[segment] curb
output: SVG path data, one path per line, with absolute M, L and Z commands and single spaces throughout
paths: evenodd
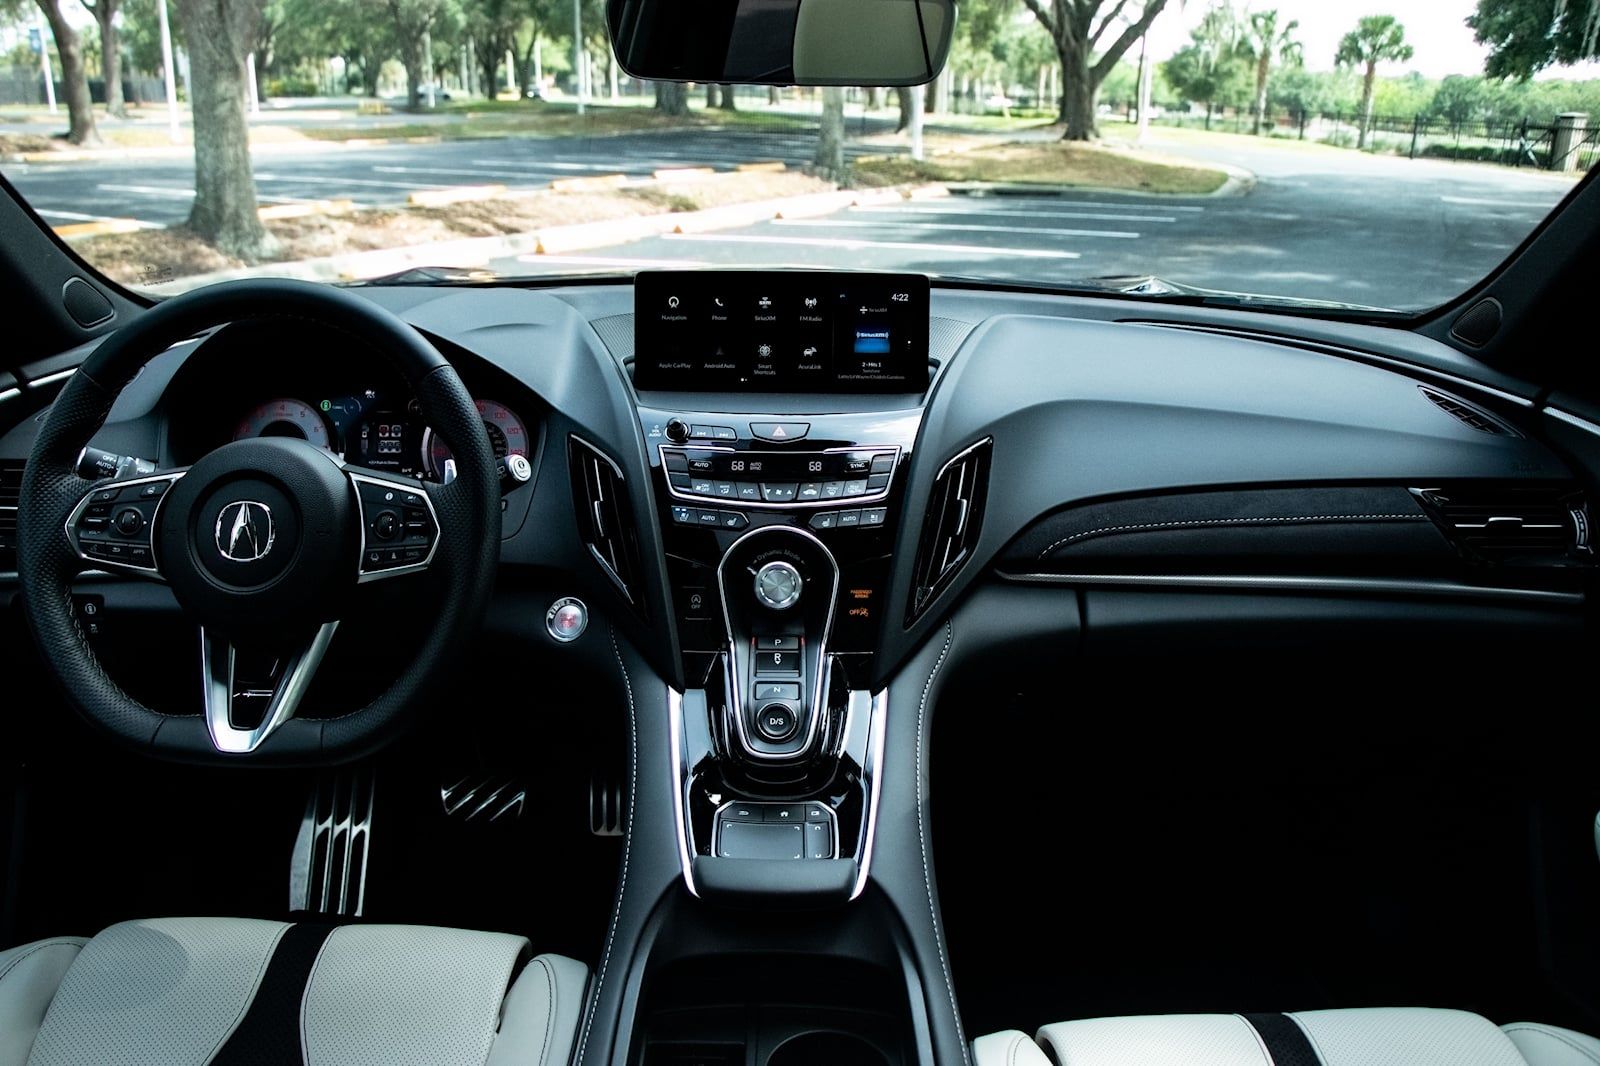
M 267 274 L 274 276 L 341 282 L 388 275 L 423 266 L 480 268 L 493 259 L 527 255 L 557 255 L 606 247 L 670 233 L 695 233 L 734 228 L 780 218 L 815 217 L 853 206 L 931 195 L 943 186 L 922 186 L 910 188 L 828 192 L 712 208 L 694 212 L 655 214 L 552 227 L 525 233 L 435 242 L 398 248 L 352 253 L 290 263 L 267 263 L 188 276 L 182 280 L 140 288 L 156 295 L 173 295 L 205 284 Z
M 453 186 L 442 189 L 417 191 L 409 194 L 407 201 L 409 205 L 419 207 L 437 207 L 461 203 L 475 202 L 497 198 L 508 193 L 508 187 L 503 184 L 482 184 Z

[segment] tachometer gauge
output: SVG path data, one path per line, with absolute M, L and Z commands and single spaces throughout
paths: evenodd
M 483 420 L 495 457 L 500 460 L 511 454 L 528 456 L 529 442 L 527 429 L 521 419 L 503 404 L 490 400 L 475 401 L 476 408 Z M 429 474 L 436 479 L 442 480 L 447 462 L 453 459 L 451 451 L 442 439 L 430 429 L 424 437 L 423 446 L 424 457 Z
M 332 450 L 328 424 L 321 414 L 307 403 L 291 398 L 271 400 L 251 410 L 236 426 L 233 437 L 234 441 L 260 437 L 287 437 L 305 440 L 323 449 Z

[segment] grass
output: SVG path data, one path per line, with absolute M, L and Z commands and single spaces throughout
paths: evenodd
M 474 101 L 448 104 L 434 113 L 448 115 L 449 121 L 409 121 L 353 127 L 307 126 L 299 130 L 308 138 L 338 142 L 370 138 L 436 137 L 447 140 L 466 140 L 490 138 L 579 136 L 704 126 L 731 126 L 779 129 L 805 128 L 812 123 L 805 116 L 759 111 L 694 110 L 687 116 L 670 116 L 644 105 L 590 105 L 581 116 L 574 105 L 539 101 Z
M 956 182 L 975 181 L 1085 187 L 1176 195 L 1199 195 L 1214 192 L 1226 182 L 1227 174 L 1214 169 L 1161 162 L 1104 147 L 1054 141 L 1031 143 L 1010 143 L 963 152 L 938 155 L 920 162 L 901 157 L 863 159 L 855 165 L 857 184 L 875 186 L 923 182 Z
M 451 240 L 533 232 L 555 226 L 688 211 L 830 190 L 835 186 L 798 172 L 727 174 L 692 182 L 645 185 L 591 193 L 567 193 L 542 190 L 435 208 L 386 208 L 268 221 L 267 227 L 277 246 L 268 262 L 287 262 Z M 240 267 L 247 264 L 224 254 L 184 227 L 82 238 L 73 242 L 74 249 L 114 280 L 137 286 L 157 285 L 201 273 Z

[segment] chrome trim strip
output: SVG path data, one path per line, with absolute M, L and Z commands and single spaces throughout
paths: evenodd
M 77 367 L 51 373 L 28 381 L 25 386 L 30 389 L 41 387 L 67 379 L 77 372 Z
M 888 688 L 870 697 L 867 753 L 860 772 L 867 786 L 868 796 L 860 848 L 856 859 L 857 869 L 856 878 L 849 899 L 854 900 L 863 893 L 869 881 L 881 789 L 881 771 L 887 726 Z M 851 717 L 861 712 L 860 703 L 867 700 L 868 693 L 853 689 L 850 694 Z
M 21 389 L 13 387 L 0 390 L 0 402 L 5 402 L 16 398 L 21 395 Z
M 423 499 L 434 528 L 434 538 L 426 556 L 417 563 L 370 571 L 365 569 L 365 554 L 369 548 L 367 527 L 359 486 L 354 486 L 360 530 L 357 572 L 357 584 L 367 583 L 426 570 L 433 560 L 443 536 L 443 530 L 425 483 L 387 479 L 357 472 L 347 467 L 344 473 L 354 483 L 362 483 L 417 494 Z
M 1465 600 L 1518 601 L 1556 605 L 1580 605 L 1586 601 L 1582 592 L 1475 586 L 1444 580 L 1245 575 L 1214 575 L 1002 573 L 996 575 L 1008 582 L 1028 584 L 1056 584 L 1096 587 L 1169 588 L 1323 592 L 1353 594 L 1391 594 Z
M 992 443 L 993 438 L 987 436 L 970 445 L 953 456 L 945 463 L 941 467 L 934 477 L 932 482 L 937 483 L 953 466 L 974 452 Z
M 672 761 L 673 805 L 675 827 L 681 873 L 690 895 L 699 898 L 692 872 L 692 856 L 688 838 L 687 813 L 687 792 L 690 782 L 683 728 L 683 695 L 669 684 L 667 688 L 669 715 L 669 755 Z
M 249 730 L 236 729 L 231 723 L 235 653 L 232 642 L 223 641 L 226 651 L 221 655 L 206 629 L 201 627 L 201 653 L 206 725 L 216 751 L 231 754 L 251 753 L 285 722 L 293 717 L 318 668 L 339 623 L 335 620 L 323 623 L 306 648 L 291 659 L 281 681 L 271 696 L 268 708 L 259 726 Z
M 657 444 L 658 466 L 662 473 L 668 493 L 674 499 L 711 506 L 754 510 L 758 509 L 789 510 L 805 508 L 840 509 L 885 501 L 891 493 L 899 467 L 902 450 L 898 445 L 869 445 L 788 451 L 754 450 L 743 452 L 724 446 L 709 446 Z M 843 496 L 829 500 L 780 502 L 754 501 L 703 496 L 684 492 L 671 485 L 671 472 L 666 469 L 665 456 L 668 448 L 678 451 L 714 451 L 732 454 L 796 456 L 853 452 L 894 452 L 894 463 L 890 471 L 890 482 L 883 490 L 858 496 Z
M 837 606 L 837 593 L 840 586 L 841 574 L 836 558 L 819 539 L 804 528 L 793 526 L 763 526 L 749 531 L 735 540 L 724 553 L 717 567 L 717 577 L 728 644 L 724 674 L 735 725 L 741 746 L 750 758 L 771 762 L 791 761 L 803 758 L 813 745 L 826 708 L 832 665 L 826 651 Z M 816 691 L 812 694 L 810 719 L 804 740 L 794 754 L 774 755 L 758 752 L 751 747 L 742 713 L 742 682 L 734 676 L 737 662 L 737 650 L 728 608 L 727 588 L 723 572 L 727 561 L 733 551 L 747 540 L 757 536 L 771 536 L 785 533 L 800 536 L 812 542 L 826 557 L 833 571 L 833 579 L 823 632 L 816 649 L 818 660 Z
M 1600 437 L 1600 425 L 1560 408 L 1552 407 L 1546 407 L 1541 410 L 1544 415 L 1578 430 Z

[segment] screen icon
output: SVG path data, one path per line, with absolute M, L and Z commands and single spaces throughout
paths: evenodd
M 718 308 L 721 309 L 725 307 L 723 300 L 719 297 L 714 297 L 713 300 L 714 305 Z
M 803 301 L 804 307 L 807 309 L 815 309 L 819 302 L 817 297 L 805 297 Z
M 765 310 L 770 309 L 772 305 L 772 301 L 770 297 L 766 296 L 761 296 L 757 302 L 760 309 Z
M 667 303 L 668 309 L 677 309 L 680 305 L 680 299 L 677 295 L 668 296 Z

